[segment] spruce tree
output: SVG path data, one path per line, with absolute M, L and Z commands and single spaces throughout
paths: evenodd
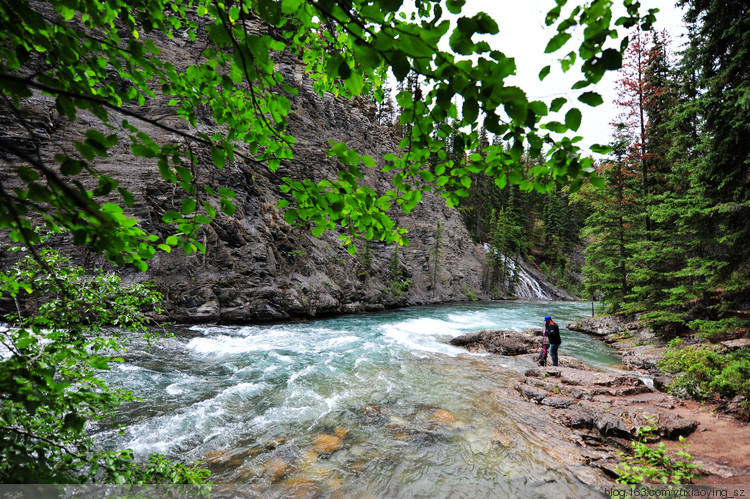
M 668 47 L 669 35 L 664 31 L 651 34 L 649 45 L 644 44 L 640 46 L 639 60 L 643 62 L 641 67 L 639 91 L 640 99 L 637 107 L 644 133 L 639 139 L 637 158 L 641 165 L 640 175 L 650 179 L 638 197 L 643 210 L 643 223 L 637 227 L 644 231 L 641 237 L 636 237 L 630 248 L 632 254 L 631 293 L 627 298 L 626 311 L 636 311 L 661 309 L 671 287 L 676 284 L 669 274 L 679 266 L 679 259 L 675 259 L 675 245 L 679 244 L 673 231 L 675 220 L 669 206 L 663 205 L 671 200 L 672 182 L 680 183 L 667 159 L 667 155 L 672 143 L 672 135 L 669 128 L 672 113 L 677 103 L 677 96 Z
M 750 49 L 750 10 L 744 0 L 684 0 L 679 3 L 688 8 L 684 19 L 695 26 L 682 62 L 684 67 L 696 76 L 696 101 L 701 131 L 697 148 L 698 155 L 692 187 L 704 202 L 685 215 L 696 228 L 696 252 L 688 262 L 686 271 L 694 276 L 693 292 L 707 307 L 691 325 L 710 335 L 747 331 L 747 314 L 742 311 L 750 298 L 750 178 L 747 171 L 750 166 Z
M 633 203 L 633 184 L 627 160 L 627 150 L 629 142 L 624 125 L 615 126 L 615 139 L 610 145 L 613 150 L 613 160 L 600 166 L 600 173 L 607 182 L 607 188 L 597 191 L 592 204 L 594 208 L 587 220 L 584 233 L 591 241 L 586 251 L 585 284 L 586 294 L 603 301 L 608 312 L 618 312 L 622 309 L 631 290 L 631 284 L 628 278 L 631 258 L 631 243 L 635 234 L 631 229 L 636 209 Z

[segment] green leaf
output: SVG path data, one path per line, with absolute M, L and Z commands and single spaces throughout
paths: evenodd
M 406 78 L 411 69 L 411 65 L 408 60 L 405 54 L 401 50 L 396 50 L 391 57 L 392 70 L 397 80 L 402 81 Z
M 363 155 L 359 157 L 359 159 L 365 167 L 369 167 L 369 168 L 377 166 L 375 161 L 372 157 L 365 155 Z
M 273 0 L 257 0 L 257 10 L 261 17 L 273 26 L 278 26 L 281 21 L 281 11 L 279 3 Z
M 607 145 L 595 144 L 594 143 L 591 147 L 591 151 L 595 153 L 602 154 L 608 154 L 612 152 L 613 151 L 611 147 Z
M 74 176 L 79 174 L 82 170 L 86 163 L 79 160 L 74 160 L 70 158 L 67 158 L 61 163 L 60 170 L 63 175 L 70 176 Z
M 446 6 L 449 12 L 456 15 L 461 13 L 461 11 L 465 3 L 465 0 L 446 0 Z
M 134 202 L 134 198 L 131 192 L 124 188 L 120 187 L 119 186 L 118 191 L 122 197 L 124 202 L 126 206 L 131 207 L 133 206 Z
M 567 101 L 567 99 L 563 97 L 558 97 L 553 100 L 550 106 L 550 111 L 553 112 L 558 112 Z
M 234 216 L 235 212 L 236 209 L 234 205 L 229 199 L 223 198 L 220 201 L 220 203 L 221 211 L 225 214 L 229 216 Z
M 566 113 L 565 118 L 565 124 L 570 130 L 577 131 L 581 125 L 582 115 L 580 110 L 576 108 L 572 108 Z
M 218 194 L 222 197 L 231 199 L 235 198 L 236 194 L 233 190 L 225 187 L 222 187 L 218 189 Z
M 216 147 L 211 147 L 211 158 L 214 165 L 220 170 L 224 168 L 226 161 L 226 154 L 224 150 L 220 148 Z
M 192 197 L 182 198 L 181 206 L 181 210 L 182 214 L 186 215 L 190 214 L 194 212 L 196 208 L 196 201 Z
M 540 81 L 543 81 L 549 74 L 551 69 L 550 65 L 547 65 L 540 71 L 538 76 Z
M 39 173 L 32 169 L 26 166 L 20 166 L 18 169 L 19 175 L 22 180 L 27 183 L 35 181 L 39 178 Z
M 604 188 L 606 185 L 606 181 L 602 178 L 598 176 L 594 175 L 592 175 L 589 180 L 591 184 L 595 187 L 600 188 Z
M 599 93 L 593 92 L 584 92 L 578 99 L 579 101 L 590 106 L 595 107 L 600 105 L 603 103 L 603 99 Z
M 297 210 L 295 209 L 288 209 L 284 214 L 284 220 L 290 225 L 294 223 L 298 218 Z
M 622 54 L 618 50 L 609 48 L 603 51 L 601 58 L 603 65 L 606 70 L 619 70 L 622 66 Z
M 166 222 L 164 223 L 169 223 L 175 220 L 177 220 L 182 219 L 182 215 L 178 212 L 173 210 L 168 210 L 162 217 L 162 221 Z
M 556 51 L 566 44 L 572 35 L 565 32 L 561 32 L 552 37 L 548 43 L 545 49 L 544 53 L 551 53 Z

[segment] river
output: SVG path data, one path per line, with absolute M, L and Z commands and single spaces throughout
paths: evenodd
M 114 386 L 131 390 L 144 401 L 123 406 L 116 421 L 128 425 L 123 435 L 110 426 L 92 426 L 96 439 L 109 448 L 131 448 L 139 458 L 157 452 L 179 461 L 206 461 L 213 472 L 213 482 L 243 484 L 249 496 L 280 497 L 294 493 L 295 487 L 306 487 L 323 496 L 412 497 L 579 497 L 595 493 L 578 476 L 585 471 L 563 465 L 556 456 L 569 443 L 560 435 L 545 434 L 543 414 L 510 395 L 516 375 L 531 366 L 528 360 L 468 353 L 445 342 L 454 336 L 485 328 L 521 330 L 542 325 L 544 315 L 551 315 L 562 328 L 561 354 L 574 356 L 602 370 L 617 364 L 619 358 L 599 341 L 562 327 L 569 322 L 590 316 L 591 303 L 514 301 L 419 307 L 384 312 L 274 325 L 246 326 L 204 325 L 181 329 L 149 348 L 143 341 L 135 340 L 124 363 L 114 365 L 105 376 Z M 327 442 L 334 448 L 320 447 Z

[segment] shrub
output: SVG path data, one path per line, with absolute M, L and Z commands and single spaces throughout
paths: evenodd
M 705 401 L 718 396 L 730 398 L 738 396 L 750 398 L 750 350 L 743 349 L 721 354 L 713 345 L 703 345 L 699 347 L 683 347 L 681 340 L 673 340 L 658 367 L 666 372 L 677 374 L 670 389 L 673 394 L 701 401 Z
M 628 456 L 619 451 L 620 462 L 614 470 L 621 476 L 617 479 L 617 483 L 628 484 L 635 484 L 659 482 L 666 484 L 686 484 L 696 477 L 699 466 L 690 462 L 694 459 L 686 450 L 685 437 L 679 436 L 680 443 L 674 457 L 670 456 L 666 445 L 662 442 L 652 448 L 647 445 L 647 441 L 655 436 L 657 427 L 650 425 L 654 422 L 652 418 L 649 424 L 635 431 L 638 439 L 631 441 L 632 455 Z
M 161 296 L 145 284 L 122 285 L 117 275 L 100 271 L 94 275 L 87 275 L 82 268 L 71 265 L 68 259 L 54 250 L 42 249 L 23 257 L 9 270 L 0 274 L 0 293 L 12 296 L 18 311 L 5 317 L 11 326 L 0 329 L 0 342 L 4 348 L 0 360 L 0 483 L 84 483 L 92 481 L 111 483 L 137 483 L 146 480 L 158 480 L 162 483 L 182 482 L 202 483 L 208 475 L 208 470 L 171 463 L 161 456 L 154 456 L 147 464 L 135 464 L 131 450 L 102 451 L 84 431 L 85 422 L 110 417 L 122 402 L 136 400 L 131 392 L 111 389 L 96 374 L 109 368 L 109 363 L 123 360 L 115 356 L 124 350 L 127 339 L 122 332 L 143 331 L 150 338 L 145 310 L 156 310 Z

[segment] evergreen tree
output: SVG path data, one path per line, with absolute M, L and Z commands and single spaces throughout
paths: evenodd
M 621 310 L 630 291 L 631 284 L 628 278 L 630 267 L 630 244 L 635 234 L 631 229 L 636 207 L 632 202 L 633 196 L 632 176 L 627 162 L 629 139 L 624 125 L 615 126 L 615 140 L 610 144 L 613 150 L 613 162 L 602 165 L 600 170 L 607 183 L 607 188 L 598 191 L 593 202 L 594 210 L 587 220 L 585 233 L 592 241 L 587 248 L 585 290 L 588 295 L 600 299 L 607 304 L 607 312 L 617 312 Z
M 396 106 L 393 100 L 391 89 L 387 82 L 384 82 L 381 87 L 382 95 L 381 101 L 376 103 L 376 120 L 379 125 L 388 126 L 392 126 L 396 118 Z
M 683 61 L 684 67 L 696 76 L 697 108 L 701 121 L 693 188 L 704 202 L 685 215 L 696 230 L 696 250 L 685 270 L 694 276 L 693 294 L 709 306 L 691 326 L 701 328 L 707 335 L 746 330 L 748 316 L 742 311 L 750 296 L 750 178 L 747 171 L 750 166 L 750 39 L 750 10 L 744 0 L 684 0 L 679 3 L 688 8 L 684 20 L 695 25 Z
M 664 306 L 664 300 L 670 301 L 668 289 L 677 284 L 670 273 L 679 268 L 679 259 L 675 259 L 675 246 L 680 244 L 673 231 L 675 220 L 669 204 L 674 187 L 673 183 L 679 183 L 681 179 L 676 178 L 672 166 L 667 160 L 667 155 L 672 143 L 672 134 L 669 129 L 672 113 L 677 104 L 675 77 L 671 65 L 668 46 L 669 36 L 665 31 L 651 34 L 651 43 L 641 49 L 647 54 L 641 75 L 639 113 L 645 120 L 644 127 L 645 133 L 638 144 L 640 152 L 638 159 L 641 165 L 640 175 L 649 179 L 638 197 L 644 209 L 642 226 L 643 234 L 631 243 L 632 267 L 629 277 L 631 281 L 631 293 L 627 298 L 626 311 L 653 310 Z

